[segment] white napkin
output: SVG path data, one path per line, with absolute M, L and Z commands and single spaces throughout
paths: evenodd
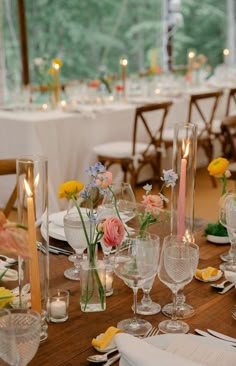
M 166 351 L 159 349 L 152 345 L 145 342 L 145 341 L 124 333 L 120 333 L 115 336 L 115 342 L 121 354 L 120 366 L 174 366 L 202 366 L 203 364 L 193 362 L 189 360 L 176 355 Z
M 231 282 L 235 284 L 236 287 L 236 272 L 232 271 L 225 270 L 224 273 L 225 278 Z
M 5 268 L 1 267 L 0 270 L 0 277 L 6 270 L 7 268 L 7 271 L 3 277 L 2 276 L 1 281 L 5 282 L 8 281 L 14 281 L 18 280 L 18 272 L 15 270 L 4 267 Z

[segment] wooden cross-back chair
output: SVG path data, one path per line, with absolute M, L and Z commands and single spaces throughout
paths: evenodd
M 166 117 L 173 102 L 167 102 L 141 106 L 136 108 L 133 129 L 133 133 L 132 140 L 128 141 L 118 141 L 95 146 L 94 150 L 97 155 L 97 159 L 108 168 L 114 164 L 120 165 L 124 175 L 124 181 L 128 181 L 128 174 L 130 174 L 131 180 L 131 184 L 134 188 L 137 183 L 140 172 L 145 165 L 151 165 L 153 172 L 153 180 L 160 182 L 162 150 L 167 147 L 163 139 L 163 133 Z M 156 122 L 155 126 L 156 128 L 154 132 L 150 125 L 149 121 L 146 117 L 146 113 L 155 112 L 158 111 L 162 111 L 162 118 Z M 138 134 L 138 128 L 140 123 L 142 123 L 145 136 L 143 134 L 141 143 Z
M 225 115 L 226 117 L 230 115 L 230 108 L 232 107 L 232 103 L 233 101 L 236 106 L 236 88 L 233 88 L 229 89 L 229 92 L 226 105 L 226 111 Z
M 16 175 L 16 159 L 0 159 L 0 174 L 1 176 L 12 175 Z M 5 207 L 3 209 L 4 214 L 8 217 L 16 201 L 17 195 L 17 187 L 16 184 L 7 202 Z
M 197 146 L 198 150 L 202 148 L 207 158 L 209 164 L 212 160 L 214 156 L 214 151 L 213 140 L 218 139 L 222 145 L 221 132 L 221 120 L 215 120 L 215 114 L 219 101 L 223 94 L 223 91 L 215 91 L 215 92 L 192 94 L 190 98 L 188 117 L 188 123 L 192 122 L 196 124 L 198 128 L 198 137 Z M 211 99 L 211 110 L 207 109 L 207 116 L 201 104 L 202 100 L 208 100 Z M 198 114 L 201 120 L 193 121 L 193 115 L 194 107 Z M 213 186 L 216 187 L 216 182 L 214 177 L 210 176 Z
M 230 163 L 228 167 L 231 173 L 231 177 L 227 178 L 229 179 L 236 180 L 236 116 L 228 116 L 222 121 L 221 128 L 223 139 L 223 147 L 222 152 L 224 157 L 228 159 Z

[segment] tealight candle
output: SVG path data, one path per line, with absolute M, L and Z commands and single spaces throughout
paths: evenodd
M 53 294 L 55 295 L 49 297 L 48 308 L 49 315 L 52 322 L 63 322 L 67 320 L 68 318 L 68 314 L 69 296 L 69 292 L 65 290 L 57 290 L 56 294 Z
M 106 266 L 106 296 L 111 296 L 113 293 L 113 270 L 111 266 Z

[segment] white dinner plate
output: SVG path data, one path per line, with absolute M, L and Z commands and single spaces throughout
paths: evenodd
M 222 277 L 223 273 L 221 270 L 218 270 L 218 271 L 217 275 L 213 276 L 211 276 L 206 280 L 203 279 L 195 275 L 194 277 L 198 280 L 202 282 L 212 282 L 216 281 Z M 204 270 L 203 268 L 202 271 Z
M 107 345 L 108 346 L 102 349 L 99 348 L 94 346 L 95 349 L 99 352 L 104 353 L 108 352 L 116 347 L 114 340 L 112 339 L 110 343 Z M 95 338 L 99 340 L 103 335 L 105 333 L 102 333 L 100 334 Z
M 220 245 L 224 245 L 229 244 L 230 240 L 229 242 L 229 237 L 223 237 L 211 235 L 207 235 L 207 241 L 208 241 L 212 243 Z

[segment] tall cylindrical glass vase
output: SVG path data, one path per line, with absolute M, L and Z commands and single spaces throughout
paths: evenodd
M 171 203 L 171 233 L 177 235 L 182 238 L 193 241 L 194 237 L 194 199 L 195 185 L 196 171 L 197 149 L 197 127 L 193 124 L 176 124 L 174 132 L 173 153 L 173 170 L 177 173 L 179 178 L 176 185 L 172 188 Z
M 30 257 L 28 261 L 19 257 L 19 280 L 20 298 L 19 303 L 20 307 L 30 306 L 25 300 L 25 294 L 22 289 L 25 284 L 30 284 L 30 304 L 32 309 L 38 311 L 41 315 L 42 320 L 41 333 L 41 340 L 45 340 L 48 336 L 47 331 L 48 326 L 46 322 L 47 314 L 47 304 L 49 284 L 49 254 L 48 247 L 49 243 L 48 234 L 48 164 L 46 158 L 37 156 L 25 156 L 27 157 L 18 158 L 16 162 L 17 172 L 17 199 L 18 221 L 21 224 L 27 226 L 28 230 L 28 241 Z

